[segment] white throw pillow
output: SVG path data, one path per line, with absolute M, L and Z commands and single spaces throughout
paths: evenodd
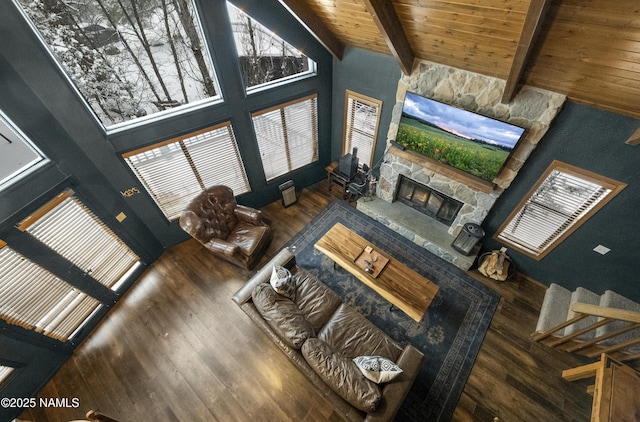
M 360 356 L 353 359 L 353 360 L 365 377 L 376 383 L 382 383 L 390 381 L 404 371 L 392 361 L 381 356 Z
M 279 294 L 283 295 L 291 300 L 295 300 L 296 292 L 296 286 L 292 276 L 288 269 L 278 265 L 274 265 L 270 279 L 270 283 L 274 290 Z

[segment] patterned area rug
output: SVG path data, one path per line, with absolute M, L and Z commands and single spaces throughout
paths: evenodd
M 497 305 L 499 295 L 472 279 L 461 270 L 406 239 L 342 201 L 334 201 L 286 245 L 295 253 L 298 264 L 310 270 L 341 296 L 344 301 L 364 315 L 390 336 L 402 344 L 411 343 L 425 354 L 425 359 L 418 377 L 397 416 L 398 421 L 450 421 Z M 396 308 L 392 308 L 386 300 L 341 268 L 334 270 L 333 262 L 313 247 L 316 241 L 338 221 L 347 227 L 438 285 L 440 290 L 420 323 L 416 322 Z

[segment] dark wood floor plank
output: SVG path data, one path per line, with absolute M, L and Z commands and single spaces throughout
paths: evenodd
M 234 292 L 244 284 L 252 272 L 238 268 L 213 256 L 195 240 L 189 240 L 170 249 L 146 271 L 56 375 L 40 392 L 40 397 L 81 397 L 81 409 L 31 409 L 24 412 L 21 418 L 38 422 L 65 421 L 81 418 L 89 409 L 97 409 L 120 420 L 303 421 L 342 421 L 343 417 L 332 409 L 326 400 L 267 337 L 230 299 Z M 539 282 L 522 277 L 499 283 L 473 271 L 469 274 L 501 295 L 501 300 L 452 419 L 456 422 L 489 421 L 498 416 L 502 422 L 576 421 L 585 422 L 590 418 L 591 398 L 585 391 L 585 383 L 569 383 L 561 379 L 561 370 L 584 363 L 583 359 L 556 351 L 530 340 L 546 288 Z M 263 265 L 334 198 L 323 183 L 298 192 L 298 203 L 285 209 L 279 200 L 262 209 L 274 229 L 274 237 L 259 265 Z

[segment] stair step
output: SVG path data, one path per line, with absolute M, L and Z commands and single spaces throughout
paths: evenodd
M 640 312 L 640 304 L 637 303 L 617 293 L 610 290 L 607 290 L 602 296 L 599 304 L 600 306 L 627 310 L 636 312 Z M 640 329 L 637 329 L 604 341 L 601 344 L 609 345 L 626 341 L 632 338 L 640 336 Z M 628 324 L 628 323 L 621 321 L 616 321 L 598 328 L 595 335 L 599 336 L 622 328 Z M 640 351 L 640 344 L 629 349 L 635 352 Z
M 589 290 L 579 286 L 571 295 L 570 304 L 581 303 L 595 305 L 599 305 L 601 300 L 601 296 Z M 565 328 L 564 335 L 570 335 L 588 326 L 595 324 L 599 320 L 594 316 L 590 316 L 582 320 Z M 589 332 L 578 337 L 578 339 L 586 341 L 595 337 L 596 329 Z M 566 320 L 573 319 L 576 315 L 576 313 L 569 309 Z
M 541 308 L 539 317 L 536 328 L 536 332 L 544 332 L 566 321 L 571 301 L 571 292 L 567 289 L 555 283 L 551 283 L 545 294 Z M 554 333 L 557 335 L 563 335 L 564 329 Z

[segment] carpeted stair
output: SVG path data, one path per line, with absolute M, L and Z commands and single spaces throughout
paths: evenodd
M 546 291 L 536 329 L 536 333 L 545 332 L 576 316 L 570 308 L 573 303 L 582 303 L 637 312 L 640 312 L 640 304 L 609 290 L 600 295 L 581 287 L 572 292 L 562 286 L 552 283 Z M 582 335 L 577 339 L 585 341 L 618 330 L 629 323 L 622 321 L 615 321 Z M 554 336 L 570 335 L 590 325 L 594 324 L 599 320 L 594 316 L 590 316 L 561 330 L 557 331 Z M 623 334 L 603 341 L 598 344 L 605 346 L 619 343 L 640 336 L 640 329 L 636 329 Z M 640 352 L 640 345 L 636 345 L 627 351 Z

